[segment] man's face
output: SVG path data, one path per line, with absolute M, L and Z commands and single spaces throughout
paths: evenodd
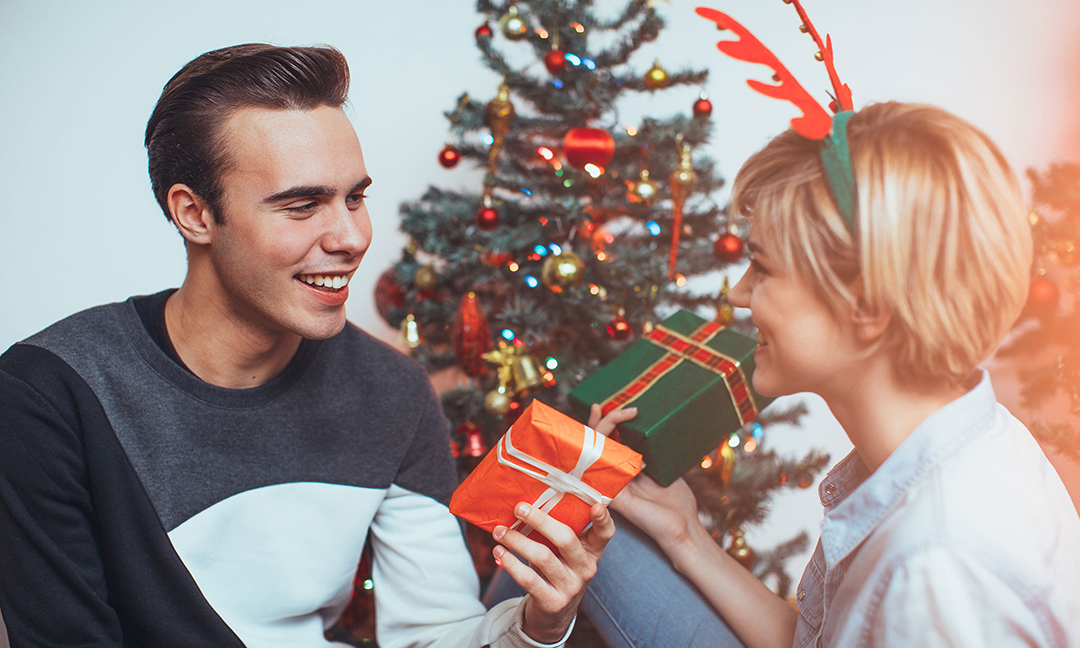
M 215 226 L 210 250 L 213 266 L 223 290 L 226 312 L 269 336 L 291 333 L 310 339 L 324 339 L 335 335 L 344 328 L 347 286 L 370 244 L 372 230 L 363 194 L 370 182 L 355 131 L 342 109 L 323 106 L 304 111 L 243 108 L 234 113 L 224 125 L 223 133 L 231 165 L 222 177 L 224 225 Z

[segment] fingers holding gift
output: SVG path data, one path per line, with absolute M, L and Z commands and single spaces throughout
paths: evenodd
M 569 527 L 549 516 L 542 509 L 520 502 L 514 513 L 527 525 L 545 537 L 558 550 L 558 556 L 548 546 L 527 537 L 518 531 L 499 526 L 495 529 L 493 535 L 495 539 L 528 561 L 544 580 L 557 588 L 570 591 L 572 595 L 595 574 L 595 566 L 603 547 L 592 542 L 587 548 Z M 503 559 L 505 568 L 505 555 L 496 557 Z M 517 582 L 528 589 L 525 583 Z M 512 577 L 513 572 L 507 569 Z
M 617 409 L 611 412 L 606 416 L 602 416 L 602 410 L 600 404 L 593 404 L 591 407 L 588 426 L 605 436 L 609 436 L 615 429 L 618 424 L 623 423 L 634 418 L 637 413 L 637 408 L 633 407 L 627 408 Z
M 597 503 L 590 508 L 591 525 L 581 536 L 582 545 L 598 559 L 602 554 L 604 549 L 615 533 L 615 525 L 612 518 L 604 504 Z

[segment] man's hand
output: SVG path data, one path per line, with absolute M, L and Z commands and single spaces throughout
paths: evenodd
M 493 551 L 496 561 L 528 594 L 524 602 L 523 631 L 534 640 L 541 643 L 554 643 L 562 639 L 575 615 L 581 598 L 589 582 L 595 574 L 597 562 L 615 531 L 615 526 L 605 506 L 597 502 L 590 510 L 592 525 L 578 536 L 567 526 L 538 508 L 523 502 L 515 506 L 515 515 L 550 541 L 558 550 L 558 556 L 548 547 L 504 526 L 496 526 L 492 535 L 499 544 Z M 506 548 L 518 554 L 531 564 L 526 565 Z

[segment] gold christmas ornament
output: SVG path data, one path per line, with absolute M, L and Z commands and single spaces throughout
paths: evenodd
M 567 250 L 558 254 L 547 257 L 542 266 L 542 280 L 546 286 L 564 288 L 578 284 L 583 280 L 585 265 L 579 256 L 574 252 Z
M 728 554 L 735 558 L 738 563 L 748 570 L 752 569 L 756 559 L 756 555 L 754 551 L 745 541 L 744 534 L 741 529 L 734 529 L 731 534 L 731 540 L 726 550 Z
M 669 279 L 674 278 L 678 251 L 679 240 L 682 229 L 685 202 L 691 193 L 697 181 L 697 176 L 693 168 L 690 147 L 684 144 L 681 133 L 675 140 L 680 153 L 680 162 L 669 178 L 671 187 L 673 202 L 673 222 L 672 238 L 669 259 Z
M 499 85 L 496 97 L 485 106 L 485 123 L 491 133 L 493 141 L 489 149 L 487 163 L 487 170 L 489 174 L 494 173 L 496 168 L 497 159 L 506 135 L 515 116 L 515 109 L 509 98 L 509 88 L 505 81 Z
M 513 388 L 515 393 L 521 392 L 541 384 L 541 375 L 534 358 L 530 355 L 522 353 L 515 356 L 511 367 L 512 373 Z
M 439 276 L 433 265 L 430 264 L 419 267 L 414 274 L 413 281 L 417 288 L 424 290 L 433 290 L 438 286 L 439 280 Z
M 649 206 L 655 199 L 659 192 L 659 187 L 649 178 L 649 171 L 643 169 L 640 173 L 640 179 L 633 185 L 632 196 L 632 201 L 641 203 Z
M 413 314 L 409 313 L 400 325 L 400 343 L 405 346 L 411 349 L 416 348 L 422 344 L 423 340 L 420 334 L 419 327 Z
M 659 60 L 655 60 L 651 69 L 647 71 L 643 78 L 644 82 L 647 87 L 654 90 L 663 88 L 667 86 L 670 80 L 668 72 L 660 65 Z
M 730 289 L 728 277 L 725 275 L 723 279 L 723 283 L 719 293 L 717 304 L 717 314 L 716 321 L 724 326 L 730 326 L 734 319 L 734 308 L 730 303 L 728 296 Z
M 520 351 L 518 346 L 510 344 L 501 339 L 497 348 L 482 354 L 481 357 L 488 362 L 496 366 L 500 388 L 506 391 L 510 384 L 512 377 L 512 369 L 515 358 Z
M 505 386 L 501 386 L 496 389 L 489 392 L 485 397 L 484 403 L 485 409 L 493 415 L 501 417 L 509 411 L 512 401 Z
M 528 33 L 528 26 L 525 21 L 520 15 L 516 6 L 510 6 L 506 14 L 500 18 L 499 22 L 501 31 L 506 38 L 512 41 L 519 41 Z

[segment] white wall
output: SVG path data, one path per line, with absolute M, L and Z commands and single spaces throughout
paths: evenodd
M 0 350 L 76 310 L 180 284 L 185 270 L 182 243 L 157 208 L 149 187 L 142 139 L 144 126 L 163 84 L 186 62 L 205 50 L 248 41 L 294 44 L 330 43 L 343 51 L 353 69 L 352 113 L 374 182 L 369 203 L 377 239 L 353 284 L 350 319 L 388 340 L 395 337 L 372 310 L 371 289 L 379 273 L 396 259 L 405 240 L 397 230 L 397 204 L 420 194 L 429 183 L 460 187 L 479 178 L 468 169 L 444 170 L 434 160 L 448 133 L 442 114 L 463 90 L 482 100 L 493 95 L 498 78 L 481 65 L 472 34 L 480 21 L 470 0 L 374 2 L 359 0 L 242 3 L 229 0 L 165 3 L 140 1 L 86 2 L 6 0 L 0 4 L 0 315 Z M 1018 169 L 1080 155 L 1080 122 L 1073 115 L 1080 103 L 1080 3 L 1075 0 L 805 0 L 818 28 L 833 35 L 839 72 L 854 90 L 856 106 L 875 100 L 896 99 L 937 103 L 987 130 Z M 714 49 L 719 33 L 693 13 L 694 2 L 657 2 L 670 26 L 635 59 L 643 72 L 656 57 L 671 71 L 685 65 L 708 68 L 718 136 L 709 151 L 729 179 L 749 154 L 786 125 L 793 108 L 755 95 L 742 81 L 749 76 L 767 80 L 767 69 L 726 59 Z M 828 82 L 808 37 L 800 35 L 795 10 L 778 0 L 714 0 L 708 4 L 736 16 L 770 46 L 808 89 L 822 97 Z M 767 526 L 748 538 L 763 547 L 803 526 L 815 534 L 820 513 L 813 490 L 782 499 Z M 775 432 L 766 441 L 793 451 L 824 445 L 838 460 L 851 446 L 817 400 L 811 402 L 815 412 L 801 433 Z M 639 115 L 688 111 L 697 91 L 688 88 L 657 96 L 632 96 L 620 107 L 620 123 L 633 123 Z M 622 0 L 599 0 L 600 12 L 613 13 Z

